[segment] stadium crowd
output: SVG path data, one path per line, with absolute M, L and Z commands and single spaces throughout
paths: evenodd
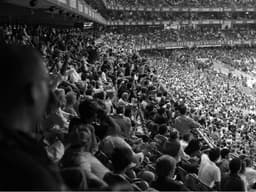
M 255 1 L 251 0 L 159 0 L 112 0 L 108 0 L 106 1 L 108 5 L 116 6 L 131 7 L 144 7 L 159 8 L 168 6 L 175 7 L 226 7 L 254 7 L 255 5 Z
M 255 109 L 255 100 L 239 90 L 239 79 L 222 75 L 211 70 L 212 58 L 209 59 L 207 67 L 195 65 L 195 57 L 207 55 L 207 50 L 172 51 L 170 58 L 161 53 L 144 53 L 145 57 L 141 56 L 133 47 L 135 42 L 129 42 L 124 36 L 97 33 L 93 30 L 84 31 L 80 29 L 60 29 L 42 26 L 7 25 L 1 27 L 1 41 L 0 56 L 3 72 L 0 77 L 2 90 L 0 116 L 1 128 L 0 132 L 1 152 L 0 165 L 1 175 L 0 190 L 59 190 L 164 191 L 207 191 L 211 190 L 234 191 L 253 191 L 256 187 L 256 171 L 253 167 L 253 157 L 256 153 L 252 151 L 255 119 L 254 115 L 246 115 L 239 111 L 235 111 L 232 107 Z M 212 141 L 202 136 L 206 134 Z M 231 156 L 235 151 L 239 156 Z
M 153 22 L 162 21 L 166 22 L 171 21 L 179 22 L 184 21 L 190 22 L 191 21 L 202 21 L 221 20 L 227 20 L 229 21 L 233 19 L 236 20 L 252 20 L 256 18 L 254 12 L 237 12 L 233 13 L 225 12 L 193 12 L 189 13 L 185 12 L 160 12 L 136 11 L 108 11 L 107 19 L 108 17 L 111 21 L 134 22 Z
M 138 27 L 130 28 L 124 28 L 114 32 L 111 31 L 109 35 L 113 35 L 113 38 L 118 38 L 121 40 L 125 39 L 125 41 L 129 41 L 137 46 L 146 45 L 158 44 L 172 42 L 196 41 L 212 41 L 235 40 L 254 40 L 256 31 L 253 29 L 248 29 L 247 27 L 243 28 L 226 29 L 222 29 L 219 27 L 199 27 L 195 28 L 189 27 L 184 27 L 179 29 L 171 28 L 167 26 L 164 28 L 154 28 L 146 27 L 142 29 Z

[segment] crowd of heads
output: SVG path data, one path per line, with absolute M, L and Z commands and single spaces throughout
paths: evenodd
M 195 21 L 199 22 L 202 21 L 206 21 L 211 22 L 212 20 L 216 21 L 216 20 L 220 21 L 227 20 L 229 23 L 233 20 L 251 20 L 255 19 L 255 13 L 253 12 L 214 12 L 176 12 L 170 11 L 166 12 L 144 11 L 137 11 L 131 10 L 133 11 L 123 10 L 108 10 L 107 13 L 106 18 L 107 18 L 112 21 L 131 22 L 157 22 L 161 21 L 163 22 L 167 22 L 171 21 L 178 22 L 187 21 L 185 22 Z
M 252 144 L 256 138 L 253 137 L 254 129 L 253 130 L 255 114 L 245 113 L 243 109 L 247 110 L 251 108 L 254 112 L 255 106 L 255 102 L 254 95 L 247 94 L 241 87 L 243 87 L 242 80 L 231 75 L 223 74 L 214 70 L 213 63 L 222 61 L 217 57 L 233 51 L 229 49 L 210 48 L 210 49 L 179 50 L 169 51 L 166 53 L 154 53 L 157 58 L 151 58 L 155 66 L 160 62 L 158 71 L 160 78 L 169 88 L 172 93 L 178 97 L 182 96 L 187 104 L 191 108 L 190 112 L 194 119 L 195 118 L 203 125 L 208 127 L 207 134 L 217 143 L 221 146 L 226 146 L 231 145 L 232 150 L 242 152 L 249 151 L 250 145 L 254 148 Z M 239 49 L 234 49 L 233 52 L 250 52 L 251 49 L 241 48 Z M 163 55 L 168 56 L 164 59 L 160 59 Z M 236 110 L 238 106 L 240 110 Z
M 239 80 L 213 71 L 210 67 L 213 61 L 212 57 L 207 66 L 199 67 L 194 61 L 209 50 L 178 50 L 167 53 L 159 52 L 138 53 L 124 36 L 111 35 L 98 30 L 64 29 L 42 26 L 6 25 L 1 27 L 2 34 L 0 56 L 5 74 L 1 75 L 3 93 L 0 113 L 1 125 L 1 159 L 1 171 L 5 176 L 0 186 L 1 189 L 63 190 L 162 191 L 234 190 L 255 190 L 255 171 L 252 165 L 253 155 L 255 115 L 246 115 L 239 111 L 235 111 L 232 107 L 239 106 L 240 109 L 256 108 L 254 100 L 239 89 Z M 233 178 L 237 178 L 237 188 L 232 185 Z M 232 153 L 238 153 L 239 157 L 228 158 Z
M 111 28 L 109 35 L 116 39 L 119 38 L 121 42 L 124 39 L 134 46 L 154 45 L 158 45 L 164 43 L 180 42 L 191 41 L 213 41 L 220 42 L 226 40 L 254 40 L 255 34 L 255 29 L 246 27 L 242 28 L 221 29 L 220 27 L 208 26 L 210 27 L 204 26 L 199 26 L 195 28 L 191 27 L 178 28 L 158 27 L 124 27 L 113 32 Z
M 111 0 L 107 0 L 107 4 L 114 6 L 135 7 L 148 7 L 152 8 L 173 7 L 235 7 L 233 6 L 240 7 L 254 7 L 256 3 L 252 0 L 159 0 Z

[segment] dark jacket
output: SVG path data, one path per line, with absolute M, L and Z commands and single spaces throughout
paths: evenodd
M 239 175 L 235 174 L 230 174 L 230 175 L 222 179 L 221 186 L 221 190 L 224 191 L 245 191 L 245 187 L 244 183 L 240 177 Z
M 181 147 L 180 142 L 176 140 L 171 140 L 167 141 L 167 142 L 163 144 L 162 153 L 167 154 L 173 157 L 177 157 L 179 154 Z
M 155 181 L 152 183 L 152 187 L 159 191 L 189 191 L 185 186 L 185 185 L 174 180 L 169 177 L 165 178 L 159 178 Z
M 59 191 L 65 189 L 64 185 L 62 181 L 61 177 L 58 172 L 57 166 L 53 165 L 48 158 L 46 152 L 41 144 L 35 140 L 24 133 L 15 131 L 10 131 L 1 127 L 0 138 L 0 171 L 1 178 L 0 185 L 0 190 L 11 190 L 15 191 L 20 190 L 26 191 L 35 190 L 50 190 Z

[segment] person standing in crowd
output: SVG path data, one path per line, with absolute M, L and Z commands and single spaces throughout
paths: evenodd
M 220 157 L 220 149 L 216 148 L 209 150 L 209 155 L 203 154 L 201 158 L 201 164 L 200 164 L 198 176 L 199 180 L 210 188 L 212 189 L 214 188 L 218 190 L 219 190 L 219 188 L 221 180 L 221 173 L 219 167 L 217 167 L 216 163 L 219 161 Z
M 168 155 L 163 155 L 157 160 L 156 165 L 156 179 L 152 184 L 152 186 L 156 189 L 160 191 L 188 191 L 188 190 L 183 184 L 178 182 L 174 180 L 174 175 L 176 167 L 176 160 L 172 157 Z
M 116 108 L 116 113 L 115 115 L 111 115 L 112 119 L 118 124 L 121 130 L 121 136 L 125 138 L 129 138 L 131 134 L 132 129 L 131 120 L 127 117 L 124 115 L 125 111 L 125 106 L 121 105 Z
M 174 158 L 178 162 L 180 162 L 181 158 L 182 150 L 179 138 L 179 134 L 177 130 L 172 130 L 170 133 L 169 137 L 169 141 L 166 141 L 163 145 L 162 152 L 165 154 L 167 154 Z
M 35 138 L 35 131 L 36 125 L 42 118 L 45 111 L 48 100 L 49 91 L 47 82 L 48 78 L 42 59 L 39 53 L 31 47 L 14 45 L 12 46 L 0 46 L 0 60 L 2 64 L 2 70 L 5 71 L 0 77 L 1 87 L 4 92 L 1 96 L 0 121 L 1 128 L 0 131 L 0 141 L 1 145 L 0 164 L 1 175 L 0 190 L 53 190 L 60 191 L 65 189 L 61 178 L 57 171 L 58 170 L 50 161 L 43 147 Z
M 245 191 L 245 187 L 244 183 L 241 178 L 238 174 L 242 167 L 242 162 L 239 158 L 235 158 L 231 160 L 229 165 L 230 169 L 230 175 L 224 178 L 223 178 L 221 186 L 221 190 L 224 191 Z
M 129 148 L 123 147 L 116 147 L 118 148 L 114 148 L 112 155 L 111 153 L 111 158 L 113 169 L 113 173 L 110 172 L 106 174 L 105 173 L 104 180 L 106 182 L 112 187 L 123 184 L 125 185 L 129 185 L 129 183 L 125 176 L 125 171 L 127 171 L 130 167 L 132 165 L 133 157 L 133 153 Z
M 64 109 L 64 111 L 70 114 L 75 117 L 78 116 L 76 109 L 75 111 L 75 106 L 77 102 L 76 99 L 76 94 L 74 92 L 70 92 L 66 94 L 66 105 Z
M 221 150 L 221 162 L 219 166 L 219 167 L 221 171 L 221 175 L 224 176 L 229 173 L 230 169 L 229 171 L 229 153 L 230 153 L 229 149 L 225 148 Z
M 183 139 L 183 136 L 187 134 L 191 134 L 191 131 L 196 128 L 199 128 L 201 125 L 197 122 L 195 121 L 191 118 L 187 116 L 186 115 L 187 109 L 185 105 L 183 105 L 179 107 L 178 110 L 180 114 L 175 120 L 174 126 L 180 133 L 180 135 Z
M 252 164 L 252 160 L 251 160 L 247 158 L 243 161 L 245 161 L 245 174 L 248 185 L 248 190 L 251 190 L 256 183 L 256 171 L 253 167 Z
M 93 143 L 94 139 L 93 132 L 84 122 L 80 120 L 74 119 L 75 123 L 72 122 L 72 127 L 69 134 L 69 142 L 70 142 L 60 163 L 62 168 L 62 169 L 71 168 L 77 168 L 84 171 L 86 177 L 88 181 L 88 186 L 91 188 L 99 188 L 107 186 L 102 180 L 105 174 L 109 172 L 109 170 L 94 156 L 92 152 L 93 148 Z
M 157 148 L 161 151 L 163 147 L 163 143 L 164 144 L 168 141 L 168 137 L 167 132 L 168 134 L 168 128 L 167 126 L 163 124 L 163 125 L 160 126 L 158 132 L 158 133 L 159 134 L 155 135 L 154 140 L 156 142 Z

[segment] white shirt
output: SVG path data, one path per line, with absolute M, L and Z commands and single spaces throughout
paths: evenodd
M 203 154 L 201 158 L 201 163 L 200 165 L 198 177 L 200 181 L 206 185 L 211 188 L 213 188 L 215 183 L 221 181 L 221 174 L 220 170 L 214 162 L 210 161 L 210 160 L 206 154 Z
M 256 170 L 250 167 L 246 167 L 245 172 L 246 179 L 248 183 L 249 187 L 250 186 L 255 183 L 256 183 Z

